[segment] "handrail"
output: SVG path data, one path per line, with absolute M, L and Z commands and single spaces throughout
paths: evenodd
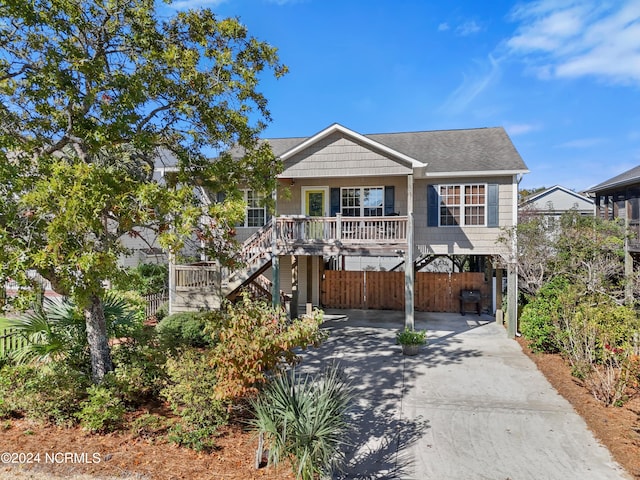
M 372 243 L 406 241 L 407 233 L 408 217 L 395 216 L 383 217 L 345 217 L 338 215 L 334 217 L 304 217 L 300 216 L 282 217 L 277 218 L 277 240 L 285 242 L 329 241 L 334 240 L 343 242 Z

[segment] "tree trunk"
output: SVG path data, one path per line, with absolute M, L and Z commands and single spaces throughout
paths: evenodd
M 113 367 L 108 340 L 103 304 L 101 300 L 97 295 L 93 294 L 89 298 L 88 304 L 84 307 L 84 314 L 86 325 L 86 330 L 91 362 L 92 374 L 92 378 L 95 383 L 100 383 L 107 372 L 113 371 Z

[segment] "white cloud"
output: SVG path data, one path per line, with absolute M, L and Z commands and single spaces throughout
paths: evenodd
M 481 26 L 476 23 L 476 22 L 472 20 L 466 22 L 462 24 L 456 28 L 456 34 L 463 36 L 467 36 L 472 35 L 481 31 L 482 30 Z
M 530 124 L 509 124 L 505 125 L 505 129 L 511 137 L 528 133 L 534 131 L 540 130 L 542 128 L 538 125 Z
M 606 143 L 607 140 L 604 138 L 592 137 L 594 138 L 589 138 L 577 139 L 566 142 L 558 145 L 558 147 L 563 148 L 576 148 L 580 149 L 589 148 Z
M 443 112 L 456 114 L 465 110 L 469 104 L 473 101 L 500 77 L 501 72 L 499 64 L 490 54 L 488 58 L 488 70 L 480 74 L 475 74 L 472 76 L 465 76 L 462 83 L 448 98 L 440 109 Z
M 594 76 L 615 83 L 640 84 L 640 2 L 636 0 L 626 0 L 609 4 L 591 0 L 541 0 L 521 5 L 512 11 L 510 19 L 519 23 L 516 33 L 506 41 L 506 47 L 511 54 L 524 57 L 541 78 Z
M 450 29 L 450 27 L 448 23 L 444 22 L 438 25 L 438 31 L 446 31 Z

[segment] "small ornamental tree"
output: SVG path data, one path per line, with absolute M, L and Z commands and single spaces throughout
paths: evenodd
M 191 234 L 203 212 L 193 185 L 227 191 L 226 202 L 208 209 L 221 250 L 241 207 L 241 183 L 257 191 L 272 191 L 279 166 L 268 146 L 256 138 L 270 118 L 265 97 L 257 90 L 262 73 L 285 74 L 273 47 L 252 37 L 237 19 L 218 19 L 210 10 L 184 11 L 166 19 L 155 12 L 155 0 L 4 0 L 0 5 L 0 283 L 10 277 L 25 285 L 29 280 L 25 271 L 35 268 L 61 294 L 72 296 L 83 311 L 95 382 L 112 369 L 102 302 L 104 281 L 119 277 L 118 256 L 126 252 L 120 240 L 125 236 L 140 236 L 145 228 L 157 233 L 164 247 L 177 252 L 184 237 Z M 161 183 L 153 175 L 158 156 L 171 157 L 178 168 Z M 233 145 L 245 152 L 244 159 L 235 160 L 225 153 Z M 204 152 L 214 152 L 217 161 L 209 161 Z

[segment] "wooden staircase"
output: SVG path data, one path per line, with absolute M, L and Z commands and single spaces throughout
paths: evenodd
M 227 270 L 222 272 L 222 281 L 221 290 L 222 296 L 232 299 L 236 297 L 243 286 L 252 285 L 246 289 L 258 296 L 265 296 L 270 293 L 271 282 L 262 275 L 270 266 L 272 258 L 273 225 L 271 221 L 263 227 L 244 242 L 238 256 L 241 265 L 234 270 Z

